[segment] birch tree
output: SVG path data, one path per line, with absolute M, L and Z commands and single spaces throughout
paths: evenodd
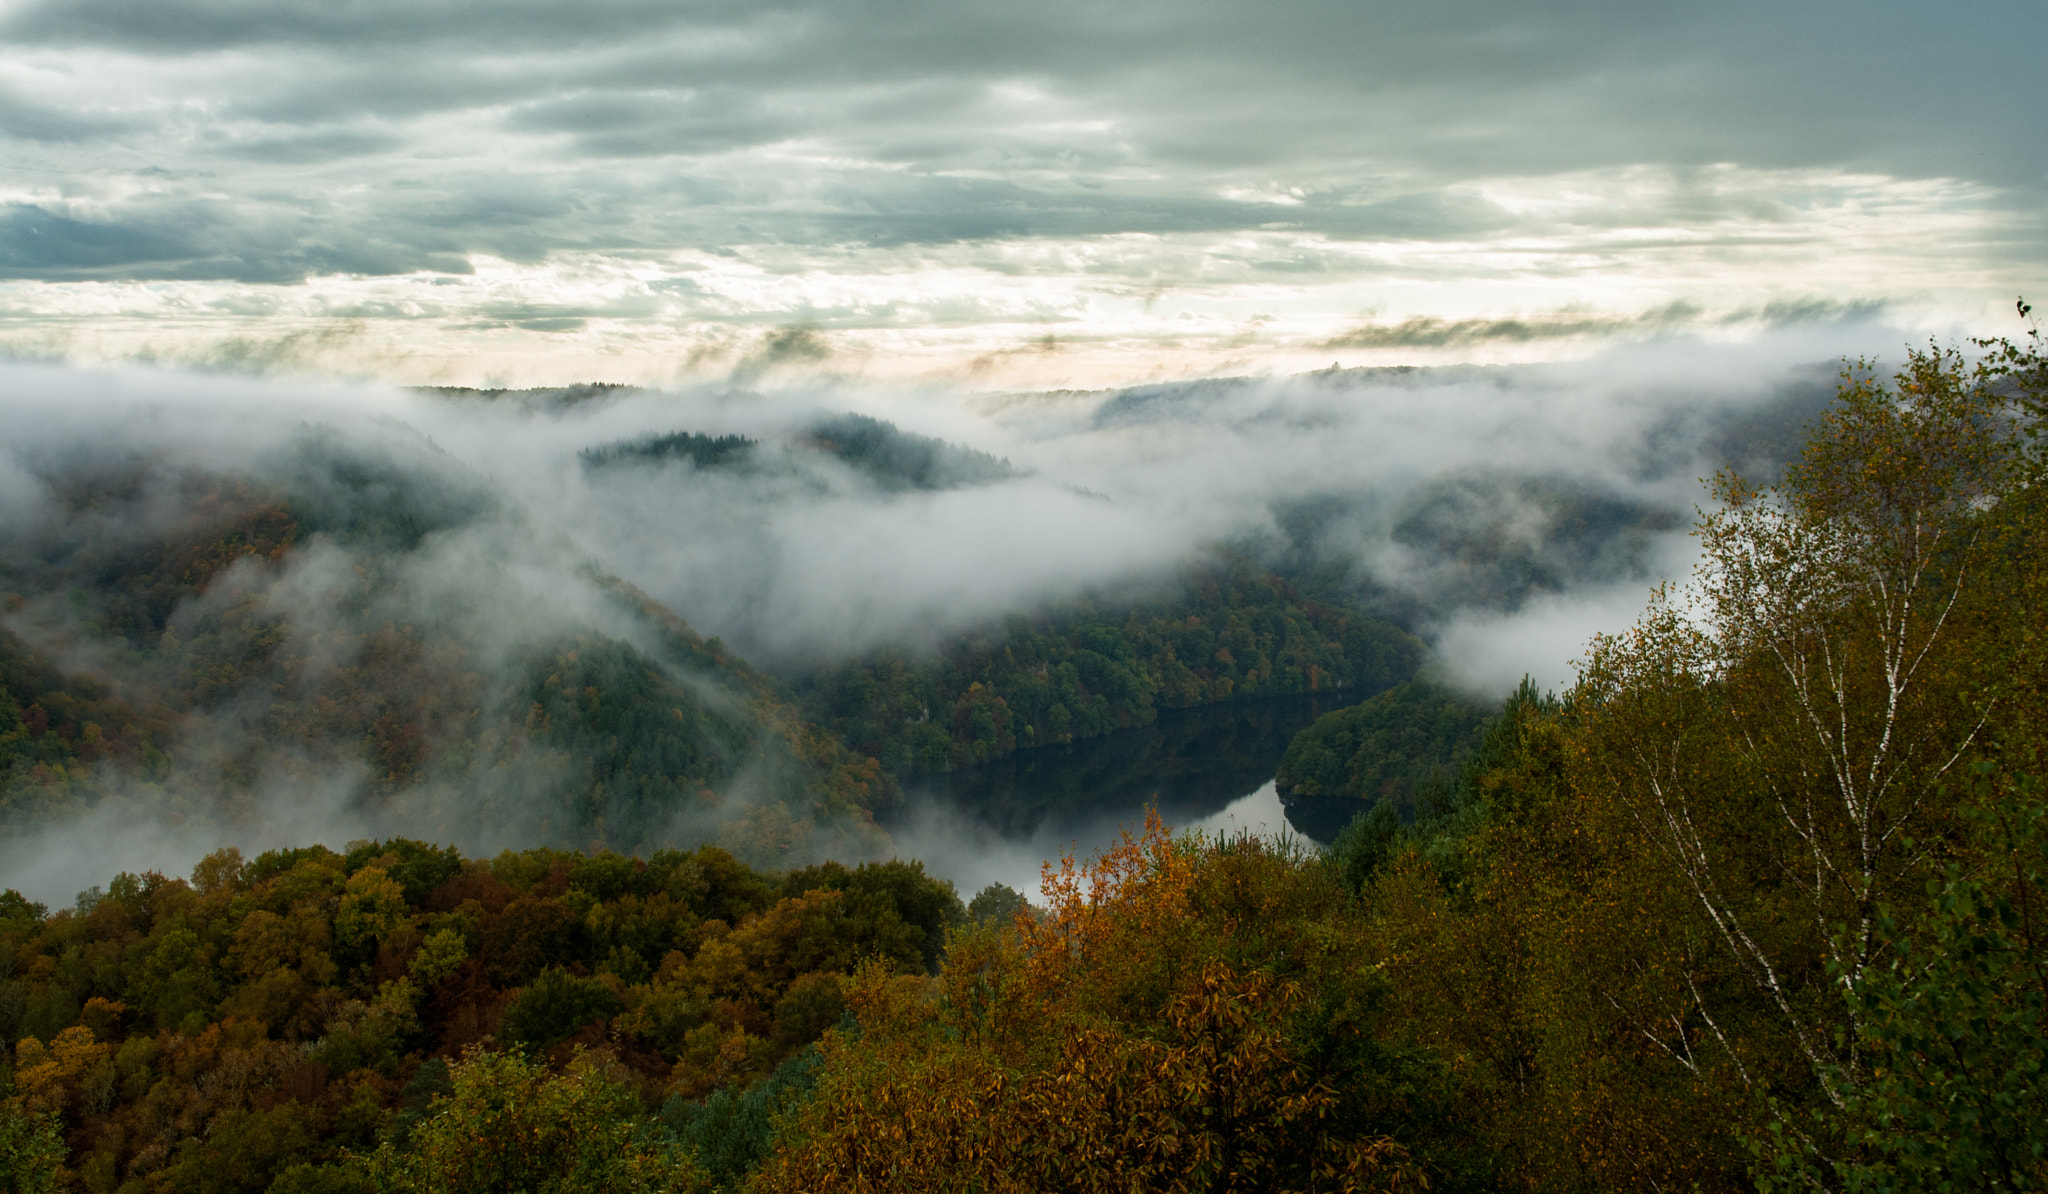
M 1859 1074 L 1853 1005 L 1840 997 L 1891 949 L 1879 907 L 1916 904 L 1956 838 L 1952 797 L 1961 766 L 1987 746 L 1988 728 L 2027 642 L 2003 629 L 1991 575 L 2006 566 L 1998 524 L 2020 442 L 2011 395 L 1994 369 L 1930 348 L 1887 381 L 1861 365 L 1846 370 L 1837 400 L 1781 483 L 1763 488 L 1728 473 L 1713 482 L 1714 507 L 1698 524 L 1704 557 L 1689 587 L 1663 590 L 1632 632 L 1594 641 L 1578 695 L 1589 714 L 1577 786 L 1645 844 L 1646 858 L 1686 895 L 1745 981 L 1691 992 L 1695 1022 L 1742 1068 L 1732 1024 L 1783 1037 L 1827 1100 L 1838 1105 Z

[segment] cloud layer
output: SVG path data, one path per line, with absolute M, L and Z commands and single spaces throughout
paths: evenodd
M 2018 0 L 1955 12 L 1910 4 L 1575 5 L 1278 3 L 826 4 L 255 3 L 251 0 L 14 0 L 0 8 L 0 149 L 11 163 L 0 201 L 0 347 L 19 355 L 346 372 L 411 381 L 668 380 L 741 368 L 780 327 L 812 327 L 834 373 L 1088 383 L 1215 371 L 1258 361 L 1285 372 L 1323 351 L 1355 364 L 1389 352 L 1583 352 L 1587 341 L 1658 334 L 1682 308 L 1711 323 L 1788 300 L 1902 303 L 1933 323 L 1970 318 L 2041 278 L 2047 154 L 2035 130 L 2043 14 Z M 1479 335 L 1515 322 L 1531 336 Z

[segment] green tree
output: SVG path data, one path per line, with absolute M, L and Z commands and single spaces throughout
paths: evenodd
M 552 1077 L 543 1066 L 518 1054 L 472 1051 L 449 1069 L 454 1093 L 434 1101 L 429 1117 L 417 1125 L 406 1150 L 386 1144 L 352 1164 L 380 1190 L 408 1194 L 494 1194 L 679 1194 L 704 1188 L 703 1176 L 687 1155 L 664 1143 L 631 1090 L 590 1058 L 582 1058 L 561 1075 Z
M 1844 1099 L 1807 1117 L 1786 1113 L 1758 1143 L 1764 1188 L 1840 1188 L 1851 1191 L 2022 1190 L 2048 1188 L 2048 910 L 2042 886 L 2048 879 L 2048 802 L 2032 776 L 2001 786 L 1985 778 L 1975 819 L 1995 864 L 1974 875 L 1952 864 L 1931 910 L 1916 927 L 1899 924 L 1881 910 L 1880 929 L 1902 942 L 1887 965 L 1868 969 L 1844 991 L 1859 1028 L 1860 1074 L 1837 1074 Z
M 0 1097 L 0 1189 L 25 1194 L 50 1194 L 57 1189 L 66 1153 L 61 1121 L 53 1111 L 30 1108 L 21 1097 Z
M 1840 1106 L 1861 1074 L 1856 1054 L 1835 1044 L 1838 1025 L 1854 1040 L 1863 1032 L 1861 1010 L 1825 994 L 1824 970 L 1852 989 L 1893 948 L 1877 913 L 1882 904 L 1908 909 L 1958 831 L 1947 785 L 1982 742 L 2010 657 L 1981 577 L 1994 566 L 1992 521 L 2014 452 L 2008 400 L 1988 373 L 1948 351 L 1915 352 L 1889 384 L 1859 367 L 1848 372 L 1832 408 L 1780 485 L 1762 491 L 1726 474 L 1714 486 L 1719 506 L 1701 520 L 1704 561 L 1692 589 L 1665 592 L 1631 633 L 1596 639 L 1576 698 L 1591 711 L 1579 785 L 1633 828 L 1748 980 L 1748 995 L 1762 1000 L 1828 1101 Z M 1726 1024 L 1730 1007 L 1712 1008 L 1701 994 L 1695 1010 L 1703 1025 Z
M 506 1009 L 501 1030 L 508 1041 L 543 1051 L 588 1025 L 611 1018 L 623 1008 L 618 995 L 602 981 L 592 978 L 579 978 L 556 966 L 545 970 L 517 995 Z

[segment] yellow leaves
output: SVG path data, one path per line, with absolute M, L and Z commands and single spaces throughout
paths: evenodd
M 310 900 L 283 916 L 261 909 L 249 913 L 237 930 L 230 956 L 245 976 L 257 977 L 279 969 L 311 970 L 307 977 L 316 983 L 332 981 L 333 965 L 324 952 L 333 943 L 326 916 Z
M 457 971 L 468 957 L 466 941 L 460 932 L 451 928 L 442 928 L 428 935 L 412 958 L 408 966 L 408 976 L 422 989 L 429 989 Z
M 1087 865 L 1067 855 L 1056 870 L 1049 862 L 1043 869 L 1041 887 L 1047 901 L 1047 916 L 1034 922 L 1018 922 L 1031 963 L 1026 981 L 1040 990 L 1065 981 L 1077 966 L 1091 974 L 1114 976 L 1123 964 L 1156 955 L 1156 943 L 1172 939 L 1193 914 L 1189 899 L 1200 847 L 1177 840 L 1167 831 L 1156 809 L 1148 809 L 1146 829 L 1136 837 L 1126 830 L 1109 850 Z
M 1282 915 L 1291 897 L 1262 881 L 1261 866 L 1308 881 L 1275 856 L 1241 857 L 1169 835 L 1155 816 L 1142 834 L 1128 836 L 1092 863 L 1046 868 L 1046 917 L 956 934 L 936 980 L 894 975 L 872 962 L 852 977 L 846 995 L 861 1029 L 858 1037 L 827 1036 L 825 1085 L 806 1113 L 794 1147 L 771 1163 L 757 1182 L 762 1191 L 930 1191 L 1361 1189 L 1424 1188 L 1422 1172 L 1397 1141 L 1341 1134 L 1337 1093 L 1295 1034 L 1308 999 L 1303 983 L 1260 965 L 1235 966 L 1215 952 L 1240 932 L 1238 916 Z
M 365 866 L 349 877 L 335 917 L 335 933 L 343 948 L 359 950 L 371 946 L 411 920 L 401 885 L 378 866 Z
M 23 1038 L 16 1046 L 15 1085 L 32 1103 L 51 1109 L 60 1108 L 85 1074 L 112 1053 L 112 1046 L 97 1042 L 91 1029 L 79 1024 L 61 1031 L 47 1045 L 33 1037 Z

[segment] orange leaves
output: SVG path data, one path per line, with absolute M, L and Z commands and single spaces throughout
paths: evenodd
M 35 1104 L 50 1109 L 60 1108 L 74 1092 L 81 1078 L 111 1053 L 111 1046 L 96 1042 L 92 1030 L 81 1025 L 68 1028 L 57 1034 L 47 1046 L 33 1037 L 23 1038 L 16 1047 L 15 1085 Z
M 1196 848 L 1172 838 L 1155 809 L 1148 809 L 1146 829 L 1138 837 L 1127 831 L 1091 864 L 1081 864 L 1068 854 L 1057 869 L 1045 863 L 1041 885 L 1047 904 L 1047 916 L 1035 921 L 1020 917 L 1018 925 L 1039 983 L 1063 980 L 1069 968 L 1079 966 L 1090 976 L 1116 976 L 1120 962 L 1133 962 L 1151 951 L 1132 948 L 1170 939 L 1192 913 L 1188 895 L 1193 884 Z
M 1078 1190 L 1155 1191 L 1393 1188 L 1427 1183 L 1399 1144 L 1383 1136 L 1347 1137 L 1331 1129 L 1338 1100 L 1282 1026 L 1303 997 L 1299 986 L 1211 962 L 1177 994 L 1157 1040 L 1136 1026 L 1069 1026 L 1056 1038 L 1056 1053 L 1017 1071 L 993 1050 L 933 1029 L 932 1004 L 914 980 L 868 971 L 857 978 L 852 1003 L 863 1024 L 861 1040 L 830 1043 L 827 1087 L 807 1118 L 804 1142 L 764 1170 L 759 1187 L 766 1191 Z
M 1304 1034 L 1311 1002 L 1306 984 L 1265 964 L 1235 964 L 1227 955 L 1262 956 L 1243 936 L 1239 906 L 1279 909 L 1288 901 L 1261 887 L 1255 872 L 1264 866 L 1281 886 L 1311 882 L 1306 866 L 1271 853 L 1245 864 L 1225 846 L 1172 838 L 1154 815 L 1147 827 L 1085 865 L 1069 858 L 1045 871 L 1046 916 L 954 935 L 946 966 L 935 980 L 891 975 L 880 966 L 863 967 L 850 984 L 848 1002 L 861 1027 L 858 1037 L 827 1036 L 824 1086 L 801 1122 L 801 1144 L 780 1155 L 759 1178 L 765 1191 L 1078 1190 L 1356 1190 L 1422 1183 L 1421 1173 L 1398 1142 L 1338 1126 L 1345 1110 L 1313 1038 Z

